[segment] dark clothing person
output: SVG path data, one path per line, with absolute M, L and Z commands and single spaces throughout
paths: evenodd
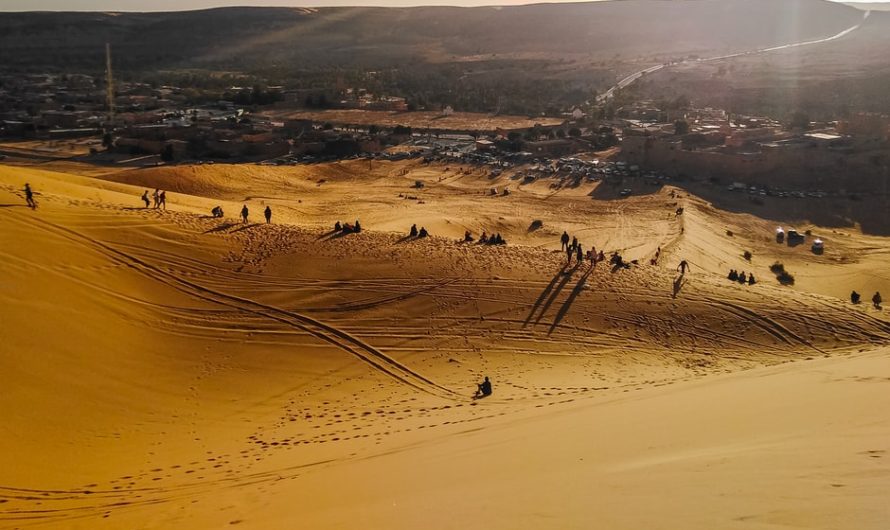
M 267 224 L 271 223 L 272 211 L 269 205 L 265 209 L 264 214 L 266 221 Z
M 601 249 L 597 255 L 596 261 L 597 259 L 598 263 L 599 261 L 603 261 L 605 260 L 605 256 L 603 251 Z
M 690 269 L 688 262 L 686 260 L 682 260 L 679 265 L 678 268 L 682 276 L 688 270 L 686 269 Z
M 728 277 L 729 280 L 733 281 L 737 281 L 739 277 L 737 271 L 733 269 L 734 270 L 730 270 Z
M 428 232 L 425 228 L 426 227 L 421 227 L 420 231 L 418 233 L 418 237 L 423 238 L 427 237 L 429 235 Z
M 756 281 L 753 273 L 750 273 L 748 277 L 748 285 L 752 285 L 756 283 Z
M 249 211 L 248 206 L 244 205 L 241 211 L 241 216 L 243 220 L 243 224 L 248 222 Z
M 153 203 L 153 208 L 158 208 L 160 203 L 160 193 L 159 189 L 156 189 L 152 195 Z
M 164 209 L 166 209 L 166 193 L 165 191 L 161 191 L 159 195 L 159 206 L 163 208 Z
M 483 382 L 478 385 L 477 397 L 478 396 L 482 397 L 486 396 L 490 396 L 492 393 L 492 386 L 490 380 L 486 375 Z
M 872 298 L 872 300 L 873 304 L 876 309 L 881 309 L 882 299 L 882 298 L 879 292 L 876 292 Z
M 580 244 L 579 243 L 576 247 L 576 262 L 579 266 L 582 263 L 583 259 L 583 253 L 582 248 Z
M 851 302 L 851 303 L 855 304 L 859 304 L 860 303 L 861 297 L 860 293 L 859 293 L 854 290 L 855 291 L 852 291 L 850 296 Z
M 337 221 L 334 226 L 334 231 L 338 232 L 342 230 L 342 226 L 340 222 L 338 221 Z
M 217 206 L 213 208 L 211 212 L 213 217 L 216 218 L 222 218 L 223 216 L 223 209 L 219 206 Z
M 409 236 L 412 237 L 417 237 L 418 233 L 418 230 L 416 224 L 413 224 L 411 228 L 410 227 Z
M 487 234 L 483 231 L 482 235 L 480 237 L 480 243 L 488 243 L 489 238 L 488 238 Z
M 361 226 L 358 220 L 356 220 L 355 223 L 354 228 L 354 232 L 357 233 L 361 232 Z
M 150 201 L 148 195 L 148 191 L 146 190 L 143 194 L 141 198 L 141 200 L 145 203 L 145 207 L 148 208 L 150 204 Z
M 464 240 L 465 242 L 469 242 L 473 241 L 473 237 L 469 230 L 465 232 Z
M 578 241 L 576 237 L 573 237 L 572 240 L 571 244 L 571 248 L 574 250 L 578 245 Z
M 562 249 L 564 250 L 567 246 L 568 244 L 570 239 L 568 234 L 564 230 L 564 232 L 561 237 Z
M 572 250 L 571 246 L 566 246 L 567 262 L 567 263 L 571 263 L 573 252 L 573 248 Z
M 37 205 L 34 199 L 33 195 L 33 191 L 28 183 L 25 183 L 24 190 L 27 206 L 32 209 L 36 209 Z
M 747 277 L 745 272 L 743 272 L 739 274 L 738 279 L 739 283 L 743 283 L 743 284 L 747 282 Z

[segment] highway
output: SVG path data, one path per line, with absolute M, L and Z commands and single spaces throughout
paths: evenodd
M 623 78 L 619 82 L 597 97 L 597 103 L 602 103 L 613 97 L 616 90 L 622 89 L 630 85 L 645 75 L 652 73 L 670 66 L 719 61 L 744 56 L 749 56 L 805 46 L 827 43 L 844 37 L 860 28 L 870 15 L 872 11 L 866 11 L 858 24 L 829 37 L 819 39 L 745 51 L 726 55 L 669 63 L 659 64 L 633 73 Z

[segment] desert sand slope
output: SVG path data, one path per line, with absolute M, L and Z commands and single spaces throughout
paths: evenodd
M 15 528 L 220 528 L 234 523 L 250 528 L 587 527 L 595 520 L 614 528 L 839 528 L 884 528 L 889 519 L 879 494 L 886 485 L 888 351 L 890 329 L 883 313 L 802 288 L 786 288 L 765 280 L 751 287 L 728 283 L 720 271 L 750 242 L 759 244 L 755 259 L 774 251 L 827 268 L 833 255 L 812 258 L 773 248 L 752 234 L 725 236 L 718 225 L 751 221 L 714 210 L 694 197 L 670 198 L 668 190 L 623 201 L 593 201 L 590 188 L 553 189 L 539 182 L 478 205 L 492 180 L 486 175 L 408 166 L 381 168 L 370 186 L 357 167 L 319 167 L 329 177 L 259 168 L 194 169 L 131 171 L 96 179 L 47 169 L 0 166 L 0 412 L 0 526 Z M 568 265 L 552 239 L 564 230 L 645 263 L 628 269 Z M 455 242 L 464 229 L 441 220 L 442 236 L 413 241 L 396 232 L 414 219 L 429 226 L 442 217 L 484 229 L 494 225 L 519 246 L 493 247 Z M 245 200 L 256 218 L 266 203 L 274 206 L 277 224 L 212 219 L 202 213 L 217 203 L 233 214 Z M 140 192 L 155 185 L 174 190 L 168 212 L 138 207 Z M 342 237 L 327 230 L 330 220 L 355 216 L 374 229 Z M 495 396 L 477 402 L 468 397 L 484 374 L 495 381 Z M 398 197 L 418 175 L 431 183 L 422 200 Z M 26 180 L 39 192 L 37 211 L 24 208 L 20 190 Z M 693 273 L 680 277 L 674 267 L 684 257 L 694 263 Z M 838 254 L 866 245 L 853 233 Z M 543 218 L 545 231 L 527 232 L 528 218 Z M 664 254 L 658 266 L 646 261 L 659 246 Z M 213 170 L 242 175 L 244 179 L 220 178 Z M 677 203 L 688 208 L 683 217 L 672 214 Z

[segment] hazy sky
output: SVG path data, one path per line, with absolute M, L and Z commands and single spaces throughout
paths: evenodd
M 508 5 L 540 2 L 540 0 L 366 0 L 0 0 L 0 11 L 21 11 L 42 10 L 65 11 L 170 11 L 229 6 L 343 6 L 364 5 L 387 6 L 444 5 L 476 6 L 481 5 Z M 883 0 L 857 0 L 863 2 L 874 2 Z

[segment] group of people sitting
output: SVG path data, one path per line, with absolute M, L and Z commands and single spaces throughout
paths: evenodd
M 356 220 L 354 224 L 346 223 L 341 224 L 340 221 L 337 221 L 334 226 L 334 232 L 341 232 L 346 234 L 353 233 L 360 233 L 362 229 L 359 220 Z
M 734 269 L 731 269 L 728 275 L 728 280 L 737 282 L 741 284 L 745 284 L 752 285 L 756 283 L 755 277 L 753 273 L 747 274 L 743 271 L 739 272 Z
M 872 302 L 875 309 L 881 309 L 882 299 L 880 292 L 875 292 L 872 298 Z M 861 300 L 861 295 L 855 290 L 851 292 L 851 302 L 854 304 L 859 304 Z
M 421 227 L 418 231 L 417 225 L 413 224 L 409 232 L 409 237 L 416 238 L 426 238 L 429 234 L 425 227 Z
M 489 236 L 483 231 L 479 241 L 480 244 L 497 245 L 504 245 L 508 242 L 499 233 Z M 467 241 L 467 236 L 469 233 L 468 231 L 465 235 L 465 241 Z M 468 240 L 471 241 L 472 239 Z

